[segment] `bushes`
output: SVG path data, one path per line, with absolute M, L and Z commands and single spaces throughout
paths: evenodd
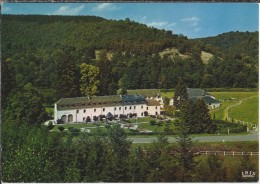
M 58 127 L 58 128 L 60 132 L 64 131 L 64 127 L 60 127 L 62 126 Z
M 78 136 L 80 132 L 80 130 L 76 128 L 72 127 L 69 127 L 68 130 L 71 134 L 72 135 L 74 136 Z
M 150 126 L 151 124 L 152 126 L 156 125 L 156 121 L 154 120 L 150 120 L 149 124 L 150 122 Z
M 233 123 L 222 120 L 213 120 L 214 124 L 218 125 L 217 126 L 217 132 L 220 133 L 227 133 L 229 128 L 229 133 L 238 133 L 245 132 L 247 131 L 247 127 L 246 125 L 236 124 L 238 123 Z

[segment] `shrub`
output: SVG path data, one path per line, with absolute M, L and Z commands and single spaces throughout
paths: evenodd
M 248 126 L 239 124 L 226 121 L 222 120 L 213 120 L 214 124 L 216 124 L 217 128 L 217 132 L 222 133 L 227 133 L 229 128 L 229 132 L 232 133 L 238 133 L 245 132 L 247 131 L 247 127 Z
M 58 126 L 58 130 L 61 132 L 64 131 L 64 127 L 60 126 L 59 128 Z
M 163 122 L 162 121 L 158 121 L 160 122 L 157 122 L 157 126 L 163 126 Z
M 51 121 L 49 121 L 47 126 L 48 130 L 52 130 L 55 126 L 56 125 L 53 125 Z
M 151 124 L 152 126 L 156 125 L 156 121 L 154 120 L 150 120 L 149 124 L 150 122 L 150 126 Z
M 80 130 L 76 128 L 72 127 L 69 127 L 68 129 L 71 134 L 71 135 L 76 136 L 78 136 L 80 132 Z

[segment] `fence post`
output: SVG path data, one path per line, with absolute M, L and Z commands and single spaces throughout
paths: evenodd
M 225 150 L 224 152 L 224 157 L 225 155 Z

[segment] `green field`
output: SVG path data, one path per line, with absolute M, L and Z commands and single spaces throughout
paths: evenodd
M 253 124 L 258 124 L 258 118 L 259 120 L 258 113 L 258 96 L 257 96 L 250 99 L 243 101 L 241 105 L 231 108 L 229 112 L 229 116 L 235 119 L 241 120 L 246 122 L 255 123 Z
M 258 123 L 258 92 L 211 92 L 212 95 L 216 97 L 217 100 L 221 101 L 221 107 L 217 109 L 209 111 L 213 119 L 215 113 L 215 119 L 221 119 L 225 120 L 227 116 L 228 112 L 228 107 L 230 107 L 229 112 L 229 117 L 231 117 L 238 120 L 247 121 L 251 123 Z M 240 105 L 239 105 L 241 100 L 244 102 Z M 237 104 L 239 106 L 233 106 Z M 252 99 L 247 99 L 250 98 Z

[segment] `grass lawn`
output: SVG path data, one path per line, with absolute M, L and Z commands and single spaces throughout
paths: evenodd
M 95 128 L 99 126 L 105 126 L 105 123 L 81 123 L 79 124 L 68 124 L 54 125 L 56 126 L 52 129 L 54 130 L 58 130 L 58 127 L 65 127 L 63 128 L 68 129 L 70 127 L 79 128 L 77 129 L 84 128 Z
M 174 92 L 161 92 L 162 97 L 166 97 L 170 98 L 170 99 L 174 97 Z
M 138 128 L 148 130 L 155 132 L 164 132 L 165 126 L 166 128 L 166 123 L 165 122 L 161 123 L 161 126 L 160 126 L 156 124 L 157 125 L 152 125 L 149 123 L 140 124 L 139 123 Z M 174 126 L 172 122 L 170 124 L 169 122 L 169 127 L 172 131 L 174 128 Z
M 239 100 L 247 99 L 247 98 L 256 96 L 257 97 L 245 101 L 245 102 L 238 106 L 230 108 L 229 111 L 231 114 L 229 116 L 239 120 L 246 120 L 246 116 L 253 123 L 257 123 L 258 121 L 258 92 L 211 92 L 212 95 L 216 97 L 216 99 L 222 101 L 221 103 L 221 107 L 217 109 L 211 110 L 210 113 L 213 119 L 215 113 L 215 119 L 220 119 L 225 120 L 225 118 L 227 114 L 227 107 L 235 104 L 239 102 Z M 244 119 L 239 119 L 242 117 Z M 221 100 L 225 100 L 224 102 Z M 233 100 L 230 99 L 233 98 Z
M 150 117 L 142 117 L 144 118 L 130 119 L 128 120 L 132 123 L 148 122 L 151 120 L 154 120 L 154 118 Z
M 236 98 L 237 100 L 241 100 L 249 97 L 258 95 L 258 92 L 234 92 L 231 91 L 227 92 L 210 92 L 210 94 L 212 94 L 215 98 L 216 96 L 216 99 L 220 100 L 232 98 Z
M 243 103 L 241 105 L 234 107 L 229 110 L 229 116 L 235 119 L 236 119 L 251 123 L 258 124 L 258 118 L 259 120 L 258 113 L 258 96 L 257 96 L 250 99 L 243 101 Z
M 214 113 L 215 115 L 215 119 L 224 120 L 225 120 L 225 109 L 230 105 L 234 104 L 234 102 L 230 102 L 232 101 L 228 102 L 221 102 L 221 107 L 210 111 L 210 113 L 213 120 L 214 117 Z

